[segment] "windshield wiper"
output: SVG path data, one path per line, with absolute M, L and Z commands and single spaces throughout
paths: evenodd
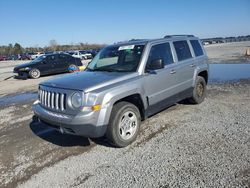
M 111 69 L 102 67 L 99 68 L 91 69 L 91 71 L 100 71 L 111 72 L 115 72 L 116 70 L 115 69 Z

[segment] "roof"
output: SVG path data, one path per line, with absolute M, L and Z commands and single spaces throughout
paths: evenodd
M 163 37 L 165 38 L 151 39 L 134 39 L 127 41 L 122 42 L 118 42 L 112 45 L 113 46 L 130 45 L 145 45 L 150 42 L 157 42 L 166 41 L 170 41 L 174 39 L 186 40 L 188 38 L 198 38 L 193 35 L 167 35 L 165 36 Z

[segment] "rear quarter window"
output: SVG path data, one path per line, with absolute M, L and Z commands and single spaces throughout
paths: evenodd
M 192 58 L 191 52 L 190 51 L 189 46 L 187 42 L 188 41 L 176 41 L 174 42 L 173 43 L 174 47 L 177 55 L 178 61 L 186 60 L 187 59 Z
M 204 54 L 204 53 L 200 44 L 198 40 L 190 40 L 190 42 L 194 51 L 196 57 L 199 56 L 205 55 Z

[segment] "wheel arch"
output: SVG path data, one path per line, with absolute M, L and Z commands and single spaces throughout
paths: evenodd
M 144 106 L 142 98 L 140 94 L 139 93 L 135 93 L 135 94 L 130 95 L 120 99 L 115 102 L 114 102 L 113 106 L 118 103 L 123 101 L 128 102 L 136 106 L 140 112 L 141 118 L 143 121 L 146 117 L 145 110 L 145 106 Z
M 206 70 L 199 72 L 198 75 L 199 76 L 203 77 L 205 80 L 207 84 L 208 82 L 208 71 Z

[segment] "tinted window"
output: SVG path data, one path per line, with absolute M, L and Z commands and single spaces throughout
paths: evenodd
M 152 60 L 163 59 L 165 65 L 167 65 L 173 63 L 173 55 L 172 57 L 171 49 L 169 43 L 164 43 L 162 44 L 154 45 L 151 49 L 148 59 L 148 62 L 146 63 L 150 63 Z
M 187 41 L 177 41 L 173 42 L 176 52 L 177 56 L 179 61 L 191 58 L 192 57 Z
M 59 59 L 64 60 L 68 59 L 69 56 L 65 54 L 60 54 L 59 57 Z
M 52 56 L 47 56 L 46 60 L 50 62 L 53 61 L 55 61 L 56 57 L 55 55 L 50 55 Z
M 203 51 L 200 44 L 198 40 L 190 40 L 191 44 L 195 54 L 195 56 L 199 56 L 203 55 Z

